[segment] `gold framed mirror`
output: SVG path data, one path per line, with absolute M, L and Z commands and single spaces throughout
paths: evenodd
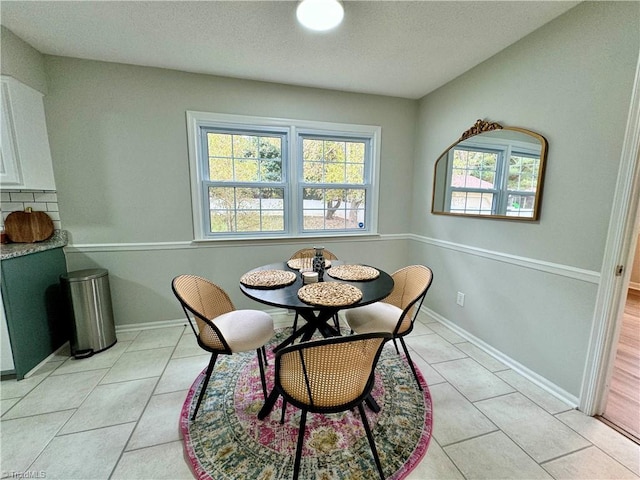
M 540 134 L 518 127 L 507 127 L 480 119 L 469 129 L 438 158 L 435 165 L 432 198 L 432 213 L 436 214 L 524 221 L 535 221 L 539 220 L 544 175 L 548 146 L 547 140 Z

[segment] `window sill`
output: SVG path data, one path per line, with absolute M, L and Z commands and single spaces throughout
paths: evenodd
M 228 245 L 239 244 L 272 245 L 277 243 L 282 244 L 298 244 L 302 241 L 311 243 L 315 242 L 326 241 L 334 242 L 339 241 L 358 240 L 380 238 L 380 233 L 368 233 L 348 234 L 340 233 L 342 234 L 303 236 L 271 237 L 255 237 L 251 238 L 243 237 L 230 237 L 211 239 L 194 239 L 191 245 Z

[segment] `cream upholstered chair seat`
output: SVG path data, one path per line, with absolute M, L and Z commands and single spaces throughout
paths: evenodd
M 393 333 L 402 314 L 402 309 L 390 304 L 382 302 L 378 302 L 367 305 L 347 310 L 345 314 L 349 327 L 354 331 L 360 333 L 386 332 Z
M 268 342 L 274 336 L 274 326 L 272 318 L 269 314 L 263 311 L 246 309 L 244 310 L 236 310 L 220 315 L 215 318 L 215 323 L 225 339 L 232 353 L 246 352 L 260 348 Z M 207 328 L 212 333 L 214 332 L 208 324 L 200 335 L 203 342 L 207 344 L 207 339 L 211 337 L 206 332 Z M 215 346 L 215 344 L 209 346 Z
M 400 341 L 409 365 L 418 385 L 418 389 L 423 389 L 403 338 L 411 332 L 416 318 L 424 299 L 433 279 L 433 273 L 430 268 L 422 265 L 412 265 L 400 269 L 393 273 L 394 286 L 392 291 L 385 299 L 372 304 L 347 310 L 345 316 L 351 331 L 357 333 L 387 332 L 392 334 L 394 343 L 398 352 L 396 338 Z

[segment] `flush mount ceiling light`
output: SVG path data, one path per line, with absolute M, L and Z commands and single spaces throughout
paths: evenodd
M 344 10 L 342 4 L 336 0 L 302 0 L 299 4 L 296 11 L 296 15 L 299 22 L 304 26 L 312 30 L 319 31 L 324 31 L 332 29 L 341 23 L 344 15 Z

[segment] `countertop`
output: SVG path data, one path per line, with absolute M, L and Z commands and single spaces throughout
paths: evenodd
M 66 230 L 55 230 L 53 235 L 45 241 L 33 243 L 12 243 L 0 245 L 0 260 L 4 260 L 57 248 L 65 247 L 68 243 L 68 236 Z

